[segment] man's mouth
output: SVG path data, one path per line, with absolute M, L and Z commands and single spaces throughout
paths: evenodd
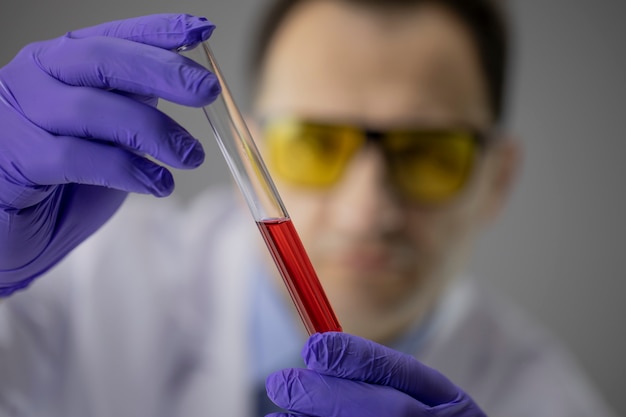
M 365 246 L 349 248 L 327 253 L 328 257 L 332 264 L 339 268 L 367 275 L 393 271 L 398 272 L 407 268 L 410 262 L 409 252 L 407 248 L 398 246 L 395 247 L 383 246 Z

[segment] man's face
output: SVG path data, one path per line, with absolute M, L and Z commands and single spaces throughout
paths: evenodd
M 382 130 L 411 127 L 447 127 L 463 125 L 486 130 L 491 123 L 484 80 L 468 30 L 450 13 L 440 7 L 424 5 L 416 7 L 381 11 L 333 1 L 307 1 L 291 13 L 279 29 L 270 47 L 260 81 L 256 112 L 262 118 L 288 116 L 309 120 L 356 124 Z M 496 210 L 503 188 L 504 152 L 496 147 L 480 154 L 470 181 L 455 198 L 441 205 L 428 206 L 399 194 L 391 184 L 385 157 L 377 146 L 363 146 L 353 156 L 338 181 L 331 186 L 314 188 L 294 184 L 274 174 L 276 184 L 344 330 L 383 342 L 388 341 L 432 308 L 446 284 L 458 271 L 475 233 Z

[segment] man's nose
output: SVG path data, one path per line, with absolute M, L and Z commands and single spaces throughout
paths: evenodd
M 339 226 L 345 231 L 360 234 L 371 233 L 376 234 L 393 232 L 402 227 L 403 220 L 401 200 L 397 197 L 389 183 L 388 170 L 383 153 L 375 146 L 366 146 L 354 156 L 334 190 L 333 203 L 334 221 L 339 222 Z

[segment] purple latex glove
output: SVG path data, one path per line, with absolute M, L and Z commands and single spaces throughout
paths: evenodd
M 0 297 L 25 286 L 56 263 L 110 218 L 122 203 L 128 192 L 148 193 L 157 196 L 168 196 L 174 188 L 172 175 L 168 170 L 144 157 L 148 154 L 163 163 L 176 168 L 195 168 L 203 162 L 204 154 L 201 145 L 186 130 L 154 107 L 159 97 L 184 105 L 203 106 L 213 101 L 221 91 L 216 77 L 201 66 L 172 51 L 183 45 L 197 43 L 208 38 L 215 26 L 205 19 L 188 15 L 164 14 L 117 21 L 71 32 L 59 38 L 27 45 L 0 73 Z
M 302 353 L 308 369 L 288 369 L 277 372 L 269 376 L 266 383 L 268 395 L 277 405 L 296 414 L 273 413 L 271 417 L 288 416 L 343 417 L 416 417 L 422 416 L 435 417 L 487 417 L 467 394 L 437 371 L 422 364 L 413 357 L 349 334 L 330 332 L 311 336 Z

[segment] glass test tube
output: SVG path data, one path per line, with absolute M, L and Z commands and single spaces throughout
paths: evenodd
M 340 326 L 296 231 L 240 112 L 237 107 L 215 60 L 207 41 L 195 46 L 179 48 L 181 54 L 204 66 L 217 76 L 222 92 L 215 102 L 202 108 L 205 114 L 233 176 L 244 197 L 308 333 L 332 331 L 342 331 Z

